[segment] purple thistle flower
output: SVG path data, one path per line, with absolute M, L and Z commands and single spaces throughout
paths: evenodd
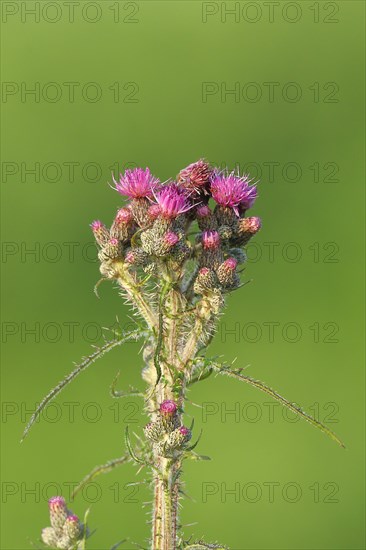
M 213 198 L 220 206 L 232 208 L 237 216 L 239 216 L 239 207 L 246 209 L 250 208 L 253 204 L 257 196 L 257 189 L 255 185 L 249 186 L 250 181 L 247 176 L 243 176 L 235 175 L 234 171 L 230 173 L 225 171 L 216 173 L 211 182 L 211 193 Z
M 159 179 L 153 176 L 148 168 L 143 169 L 141 168 L 137 168 L 133 169 L 127 169 L 124 174 L 120 174 L 120 179 L 117 183 L 113 176 L 113 180 L 116 186 L 116 190 L 121 194 L 133 199 L 144 198 L 151 198 L 160 181 Z
M 175 219 L 178 215 L 188 211 L 192 207 L 189 202 L 187 197 L 183 190 L 178 187 L 174 184 L 171 184 L 164 187 L 156 194 L 155 198 L 157 203 L 160 208 L 160 212 L 162 217 L 168 219 Z

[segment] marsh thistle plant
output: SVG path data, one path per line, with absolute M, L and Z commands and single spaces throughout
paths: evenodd
M 224 310 L 227 296 L 234 292 L 248 292 L 250 288 L 242 290 L 241 274 L 246 260 L 245 247 L 261 228 L 261 219 L 247 214 L 257 199 L 257 187 L 247 175 L 214 168 L 202 159 L 181 170 L 175 179 L 163 183 L 146 168 L 129 169 L 113 179 L 117 202 L 121 201 L 110 228 L 98 220 L 90 223 L 97 245 L 102 279 L 116 283 L 121 296 L 132 306 L 136 327 L 127 332 L 118 331 L 83 361 L 42 400 L 25 431 L 26 435 L 44 407 L 74 378 L 110 350 L 127 342 L 141 340 L 143 361 L 141 389 L 128 391 L 116 390 L 118 376 L 110 387 L 113 398 L 137 395 L 142 397 L 149 422 L 132 442 L 129 432 L 125 431 L 125 452 L 122 456 L 96 468 L 80 483 L 79 489 L 95 477 L 129 461 L 133 462 L 150 477 L 152 491 L 151 536 L 149 543 L 139 541 L 153 550 L 196 550 L 227 548 L 221 544 L 186 539 L 179 522 L 180 501 L 183 497 L 181 470 L 186 459 L 203 460 L 208 458 L 198 453 L 199 435 L 192 424 L 185 426 L 184 415 L 188 387 L 206 380 L 211 374 L 227 376 L 255 387 L 320 429 L 341 445 L 336 435 L 297 406 L 263 383 L 247 375 L 241 368 L 209 356 L 208 349 Z M 70 550 L 85 547 L 89 533 L 84 523 L 68 510 L 63 498 L 57 495 L 49 502 L 51 525 L 43 530 L 42 539 L 47 547 Z

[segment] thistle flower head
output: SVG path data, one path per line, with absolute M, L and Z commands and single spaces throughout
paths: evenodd
M 189 165 L 185 168 L 181 170 L 178 176 L 178 180 L 182 187 L 197 194 L 201 192 L 206 190 L 209 185 L 210 177 L 212 173 L 212 169 L 207 161 L 201 159 L 196 162 Z
M 240 222 L 240 227 L 242 231 L 248 232 L 253 234 L 257 233 L 260 229 L 262 224 L 261 223 L 261 219 L 258 217 L 249 217 L 247 218 L 243 218 Z
M 133 215 L 130 209 L 125 207 L 118 210 L 114 221 L 120 224 L 126 224 L 130 223 L 133 219 Z
M 198 219 L 204 218 L 210 216 L 211 214 L 211 209 L 206 205 L 200 205 L 196 210 L 196 215 Z
M 113 180 L 116 186 L 116 190 L 121 194 L 133 199 L 145 198 L 146 197 L 151 198 L 160 181 L 151 174 L 149 168 L 141 169 L 143 168 L 136 168 L 132 169 L 127 169 L 124 174 L 120 174 L 119 182 L 115 181 L 113 176 Z
M 49 508 L 51 526 L 55 529 L 61 529 L 65 522 L 68 515 L 68 511 L 65 499 L 61 496 L 57 496 L 50 498 L 48 502 Z
M 148 212 L 148 216 L 151 220 L 152 221 L 156 219 L 161 213 L 161 210 L 159 205 L 157 204 L 153 204 L 149 207 Z
M 183 426 L 182 425 L 179 429 L 179 433 L 183 436 L 185 437 L 190 436 L 191 432 L 187 427 Z
M 66 519 L 63 529 L 64 533 L 73 541 L 77 540 L 81 535 L 82 533 L 82 525 L 77 515 L 71 514 Z
M 220 237 L 218 232 L 216 231 L 204 231 L 202 234 L 202 244 L 204 249 L 210 250 L 214 250 L 219 248 L 220 242 Z
M 135 254 L 133 250 L 130 250 L 126 253 L 125 258 L 125 262 L 131 264 L 131 265 L 136 263 L 136 259 Z
M 170 219 L 174 219 L 180 214 L 185 212 L 191 208 L 191 206 L 185 193 L 183 189 L 174 184 L 169 184 L 161 189 L 155 196 L 157 203 L 160 208 L 160 213 L 163 218 Z
M 50 510 L 59 509 L 64 509 L 66 510 L 67 508 L 65 499 L 61 496 L 53 496 L 55 497 L 51 497 L 48 502 L 49 508 Z
M 94 233 L 97 233 L 102 230 L 106 226 L 99 220 L 94 220 L 90 225 L 91 228 Z
M 90 225 L 91 228 L 93 232 L 95 239 L 99 246 L 102 246 L 108 241 L 109 237 L 109 232 L 105 225 L 99 220 L 94 220 Z
M 177 234 L 171 231 L 170 231 L 165 234 L 164 239 L 165 243 L 172 247 L 173 246 L 179 241 L 179 238 Z
M 226 171 L 221 172 L 217 172 L 211 182 L 211 193 L 213 198 L 220 206 L 232 208 L 238 217 L 239 215 L 239 207 L 246 209 L 250 208 L 253 204 L 257 196 L 257 190 L 255 185 L 249 186 L 250 181 L 248 177 L 236 175 L 234 171 L 229 173 Z
M 175 414 L 177 410 L 177 406 L 175 402 L 171 400 L 164 400 L 160 405 L 159 409 L 161 414 L 170 416 Z
M 238 262 L 235 258 L 231 257 L 227 259 L 226 259 L 223 264 L 227 270 L 231 271 L 235 271 L 236 268 L 238 264 Z

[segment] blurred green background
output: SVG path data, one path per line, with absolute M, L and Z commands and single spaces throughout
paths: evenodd
M 102 341 L 100 327 L 130 323 L 129 312 L 111 284 L 102 284 L 98 301 L 92 289 L 100 276 L 88 224 L 97 217 L 109 224 L 122 199 L 109 187 L 112 169 L 133 165 L 149 166 L 162 180 L 175 175 L 183 167 L 203 156 L 218 165 L 238 166 L 260 180 L 260 196 L 252 212 L 263 217 L 263 229 L 249 248 L 245 278 L 254 280 L 231 297 L 211 352 L 248 367 L 246 373 L 264 381 L 329 425 L 346 441 L 346 451 L 302 421 L 294 422 L 254 389 L 224 378 L 214 378 L 191 389 L 187 413 L 204 431 L 198 450 L 213 460 L 185 465 L 186 490 L 193 500 L 184 499 L 181 517 L 185 535 L 225 543 L 233 549 L 364 549 L 364 452 L 363 293 L 362 237 L 363 233 L 364 3 L 350 0 L 333 2 L 202 2 L 197 1 L 79 2 L 73 7 L 57 2 L 2 2 L 3 145 L 2 152 L 3 289 L 2 344 L 2 549 L 28 549 L 48 523 L 47 498 L 61 491 L 67 498 L 71 484 L 79 480 L 95 466 L 124 453 L 123 432 L 126 422 L 138 434 L 144 421 L 139 400 L 112 401 L 107 390 L 117 370 L 121 369 L 120 387 L 143 386 L 139 376 L 142 362 L 137 343 L 114 350 L 73 383 L 47 412 L 22 445 L 18 443 L 30 410 L 76 361 Z M 89 542 L 89 549 L 107 549 L 124 537 L 147 546 L 150 492 L 145 482 L 131 489 L 127 484 L 147 478 L 129 464 L 101 478 L 73 502 L 72 509 L 80 515 L 91 505 L 90 526 L 98 529 Z M 121 547 L 134 548 L 131 541 Z

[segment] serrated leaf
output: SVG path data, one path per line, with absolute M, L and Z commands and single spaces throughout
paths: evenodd
M 224 364 L 216 363 L 212 362 L 211 365 L 215 372 L 244 382 L 256 388 L 265 393 L 302 418 L 320 430 L 332 439 L 338 443 L 341 447 L 345 448 L 345 446 L 336 434 L 326 426 L 304 411 L 296 404 L 289 401 L 264 383 L 241 373 L 241 369 L 235 369 L 235 370 Z
M 27 435 L 30 429 L 38 418 L 43 410 L 62 390 L 82 372 L 93 363 L 100 358 L 106 353 L 115 347 L 133 339 L 138 339 L 146 334 L 140 330 L 135 330 L 107 342 L 93 353 L 83 359 L 81 363 L 77 365 L 77 367 L 52 389 L 43 399 L 33 414 L 24 431 L 21 441 L 23 441 Z
M 129 458 L 127 454 L 119 458 L 111 460 L 104 464 L 96 467 L 88 474 L 83 479 L 78 485 L 75 489 L 72 494 L 72 499 L 74 499 L 78 492 L 88 483 L 95 479 L 98 475 L 107 473 L 111 471 L 116 467 L 121 465 L 127 462 Z

